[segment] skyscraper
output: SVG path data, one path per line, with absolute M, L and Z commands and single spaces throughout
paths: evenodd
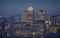
M 32 22 L 33 20 L 33 16 L 34 12 L 32 7 L 30 5 L 26 11 L 23 11 L 22 16 L 22 22 Z
M 51 23 L 51 25 L 56 25 L 56 19 L 57 19 L 55 15 L 54 15 L 50 17 Z
M 22 22 L 27 22 L 28 17 L 27 12 L 28 11 L 23 11 L 21 18 L 22 16 Z
M 56 33 L 58 36 L 60 33 L 59 29 L 60 31 L 60 15 L 54 15 L 50 17 L 51 22 L 50 29 L 51 33 Z
M 33 22 L 34 15 L 34 11 L 32 7 L 30 5 L 28 9 L 27 8 L 28 14 L 28 22 Z
M 39 10 L 38 13 L 38 20 L 45 20 L 45 14 L 46 14 L 45 10 Z
M 57 16 L 56 25 L 60 25 L 60 16 L 59 15 Z
M 51 21 L 51 25 L 60 25 L 60 16 L 58 15 L 54 15 L 50 17 Z

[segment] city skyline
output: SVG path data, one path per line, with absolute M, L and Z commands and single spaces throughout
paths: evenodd
M 0 16 L 4 16 L 8 15 L 6 16 L 13 15 L 18 15 L 24 11 L 22 10 L 28 10 L 26 9 L 30 6 L 32 6 L 35 12 L 35 14 L 40 10 L 46 10 L 46 15 L 47 17 L 53 15 L 59 15 L 60 13 L 60 7 L 59 9 L 60 5 L 60 3 L 59 5 L 60 1 L 58 0 L 0 0 Z
M 0 38 L 59 38 L 60 36 L 60 1 L 58 0 L 0 0 Z

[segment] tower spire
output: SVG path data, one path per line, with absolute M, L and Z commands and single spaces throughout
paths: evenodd
M 30 11 L 28 10 L 33 10 L 32 6 L 29 6 L 27 10 Z

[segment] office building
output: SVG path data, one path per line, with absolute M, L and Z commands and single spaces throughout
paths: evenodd
M 22 16 L 22 22 L 32 22 L 33 20 L 33 16 L 34 12 L 32 7 L 30 5 L 27 10 L 28 11 L 23 11 Z
M 56 23 L 56 25 L 60 25 L 60 16 L 57 16 Z
M 60 31 L 60 15 L 54 15 L 50 17 L 51 23 L 50 27 L 50 31 L 51 33 L 55 33 L 55 35 L 58 34 L 56 35 L 60 35 L 59 33 L 60 33 L 59 29 Z
M 44 10 L 39 10 L 38 13 L 38 20 L 45 20 L 46 11 Z
M 51 23 L 51 25 L 56 25 L 56 18 L 57 20 L 56 16 L 52 16 L 50 17 Z
M 51 23 L 51 25 L 60 25 L 60 16 L 59 15 L 55 15 L 50 17 Z
M 23 11 L 22 15 L 21 16 L 22 20 L 21 18 L 22 22 L 27 22 L 28 18 L 28 16 L 27 11 Z
M 28 22 L 33 22 L 34 15 L 34 11 L 32 7 L 30 5 L 27 10 L 28 12 Z

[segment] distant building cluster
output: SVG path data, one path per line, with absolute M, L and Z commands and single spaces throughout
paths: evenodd
M 48 34 L 46 33 L 51 34 L 53 35 L 54 33 L 56 36 L 57 32 L 59 35 L 60 25 L 60 16 L 59 15 L 55 16 L 57 15 L 54 16 L 53 14 L 50 18 L 46 18 L 46 11 L 44 10 L 40 10 L 37 12 L 38 16 L 35 20 L 34 15 L 34 10 L 31 6 L 26 10 L 25 10 L 21 13 L 21 17 L 19 16 L 0 16 L 0 37 L 3 36 L 27 36 L 25 37 L 30 36 L 39 36 L 47 34 L 46 35 Z
M 60 15 L 52 15 L 50 18 L 51 23 L 50 28 L 50 32 L 52 33 L 56 33 L 54 34 L 59 35 L 60 33 Z

